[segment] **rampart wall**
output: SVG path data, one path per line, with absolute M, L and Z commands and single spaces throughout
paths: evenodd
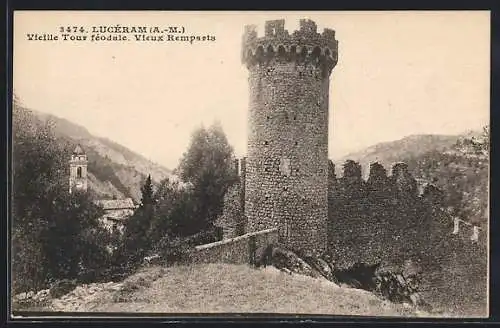
M 208 244 L 196 246 L 190 255 L 190 263 L 216 263 L 239 264 L 248 264 L 254 262 L 256 251 L 260 248 L 265 247 L 269 245 L 278 243 L 278 230 L 275 228 L 251 233 L 240 236 Z

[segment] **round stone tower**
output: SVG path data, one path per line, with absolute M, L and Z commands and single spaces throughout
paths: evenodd
M 337 62 L 338 42 L 332 29 L 326 29 L 320 34 L 315 23 L 310 20 L 301 20 L 299 30 L 290 34 L 284 28 L 284 19 L 265 22 L 265 35 L 258 38 L 255 25 L 246 26 L 243 38 L 242 61 L 249 69 L 249 126 L 245 184 L 245 212 L 247 219 L 247 231 L 251 232 L 278 227 L 281 241 L 291 249 L 311 253 L 322 253 L 327 246 L 328 188 L 328 108 L 330 75 Z

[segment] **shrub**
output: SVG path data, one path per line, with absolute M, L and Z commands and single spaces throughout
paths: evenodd
M 77 281 L 75 280 L 64 279 L 55 283 L 50 289 L 50 296 L 53 298 L 58 298 L 66 294 L 67 294 L 73 290 L 77 287 Z

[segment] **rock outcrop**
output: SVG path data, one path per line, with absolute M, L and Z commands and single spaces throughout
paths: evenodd
M 325 258 L 310 256 L 301 257 L 292 251 L 270 245 L 266 248 L 259 249 L 256 254 L 256 267 L 274 266 L 280 270 L 292 274 L 298 274 L 308 276 L 315 278 L 324 278 L 331 282 L 341 286 L 366 290 L 378 295 L 392 302 L 399 303 L 404 303 L 423 308 L 429 311 L 429 307 L 422 298 L 418 290 L 420 272 L 416 269 L 407 265 L 401 268 L 382 268 L 381 263 L 371 264 L 357 263 L 347 268 L 336 268 L 329 258 Z

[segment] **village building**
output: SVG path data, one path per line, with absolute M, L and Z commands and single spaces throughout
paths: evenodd
M 110 231 L 118 231 L 122 234 L 125 225 L 125 221 L 131 216 L 132 216 L 137 206 L 136 206 L 131 198 L 125 198 L 127 199 L 100 200 L 96 200 L 95 203 L 100 206 L 104 209 L 104 214 L 101 220 L 102 224 Z

